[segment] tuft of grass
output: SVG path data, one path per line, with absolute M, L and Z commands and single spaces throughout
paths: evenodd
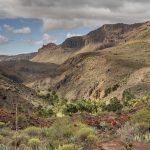
M 150 127 L 150 109 L 148 108 L 144 108 L 140 110 L 133 115 L 131 119 L 133 121 L 131 122 L 137 123 L 140 127 L 144 129 L 145 127 L 145 129 L 149 129 Z
M 77 145 L 71 144 L 66 144 L 64 145 L 59 147 L 57 150 L 80 150 L 75 146 Z
M 33 137 L 37 137 L 41 136 L 42 130 L 41 128 L 35 127 L 29 127 L 25 129 L 24 128 L 24 133 L 25 133 L 29 136 Z

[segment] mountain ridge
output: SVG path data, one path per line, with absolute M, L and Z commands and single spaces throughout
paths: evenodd
M 111 46 L 101 48 L 102 44 L 98 42 L 91 45 L 96 45 L 92 51 L 89 45 L 88 50 L 84 51 L 84 47 L 78 50 L 75 50 L 74 54 L 67 59 L 61 64 L 59 68 L 62 72 L 61 75 L 54 77 L 56 78 L 47 77 L 46 80 L 41 79 L 44 84 L 43 88 L 51 88 L 56 91 L 61 96 L 65 97 L 69 99 L 78 99 L 82 98 L 86 99 L 93 98 L 99 99 L 100 98 L 105 98 L 109 96 L 115 97 L 121 97 L 124 91 L 128 90 L 132 92 L 136 95 L 139 88 L 139 94 L 143 95 L 150 92 L 148 89 L 149 85 L 149 80 L 145 77 L 148 76 L 149 78 L 149 71 L 150 64 L 149 60 L 150 34 L 150 21 L 142 24 L 134 24 L 130 26 L 130 28 L 126 29 L 128 25 L 121 24 L 112 25 L 116 32 L 109 33 L 107 36 L 112 34 L 112 37 L 118 37 L 118 32 L 125 32 L 124 34 L 120 33 L 118 43 Z M 138 73 L 137 73 L 134 72 L 139 72 L 139 80 L 135 80 L 134 84 L 132 85 L 134 79 L 131 77 Z M 41 89 L 40 82 L 34 82 L 29 84 L 31 87 L 37 84 Z M 106 28 L 107 25 L 105 25 L 101 28 Z M 104 39 L 100 39 L 100 41 L 104 41 Z M 129 33 L 124 31 L 129 30 Z M 142 77 L 143 83 L 140 80 Z M 48 79 L 51 79 L 49 84 Z M 119 25 L 119 29 L 116 27 Z M 110 27 L 109 30 L 113 30 Z
M 142 23 L 129 25 L 125 24 L 105 25 L 98 29 L 93 31 L 88 34 L 82 37 L 87 39 L 87 45 L 82 47 L 83 43 L 82 42 L 78 44 L 78 40 L 75 40 L 75 43 L 72 44 L 72 40 L 78 38 L 80 39 L 81 37 L 75 37 L 67 39 L 64 43 L 58 45 L 51 43 L 42 47 L 34 58 L 26 62 L 20 62 L 21 66 L 18 66 L 16 61 L 15 65 L 17 69 L 11 72 L 6 71 L 4 68 L 10 68 L 11 69 L 10 65 L 13 62 L 4 63 L 0 63 L 0 69 L 7 77 L 11 77 L 12 73 L 14 77 L 18 77 L 18 72 L 22 84 L 34 89 L 50 89 L 57 92 L 59 96 L 69 99 L 102 99 L 112 97 L 117 97 L 121 98 L 124 91 L 128 91 L 132 92 L 136 95 L 144 95 L 150 93 L 149 76 L 149 71 L 150 63 L 149 59 L 150 55 L 150 22 L 145 22 L 147 23 Z M 89 39 L 89 34 L 93 38 L 91 42 Z M 136 79 L 134 82 L 134 77 L 139 74 Z M 49 66 L 53 63 L 54 68 Z M 37 68 L 39 64 L 41 67 Z M 20 75 L 25 75 L 24 77 Z M 68 42 L 69 39 L 71 42 Z
M 82 53 L 86 48 L 86 51 L 94 51 L 98 49 L 105 49 L 105 48 L 114 46 L 124 39 L 127 33 L 145 24 L 146 23 L 138 23 L 129 25 L 127 24 L 119 23 L 117 24 L 107 24 L 93 31 L 92 31 L 85 35 L 81 36 L 77 36 L 69 38 L 68 38 L 61 44 L 57 45 L 53 43 L 51 43 L 47 45 L 45 45 L 41 48 L 39 50 L 37 54 L 31 61 L 38 62 L 47 62 L 52 63 L 61 64 L 76 53 Z M 87 48 L 91 45 L 92 45 L 92 48 L 91 49 Z M 55 58 L 59 56 L 59 61 Z M 94 44 L 95 46 L 95 47 L 93 46 Z
M 13 55 L 9 55 L 11 56 L 5 55 L 0 55 L 0 62 L 5 61 L 18 60 L 29 60 L 36 56 L 37 53 L 35 52 L 31 53 L 23 54 Z

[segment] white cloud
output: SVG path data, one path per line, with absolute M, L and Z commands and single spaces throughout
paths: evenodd
M 5 31 L 10 32 L 12 32 L 14 29 L 15 28 L 9 25 L 6 24 L 4 25 L 3 26 L 5 30 Z
M 25 39 L 20 40 L 24 42 L 25 42 L 36 45 L 41 45 L 50 43 L 54 43 L 57 41 L 55 39 L 48 34 L 46 33 L 45 32 L 42 36 L 41 40 Z
M 9 39 L 8 41 L 8 38 L 2 35 L 0 35 L 0 44 L 3 44 L 8 43 Z
M 76 36 L 81 36 L 81 34 L 71 33 L 67 33 L 66 38 L 68 38 Z
M 43 22 L 42 32 L 46 32 L 49 30 L 67 28 L 72 28 L 84 26 L 99 26 L 105 23 L 112 23 L 121 22 L 128 23 L 141 22 L 145 21 L 150 20 L 150 0 L 0 0 L 0 17 L 3 18 L 32 18 L 41 19 Z
M 57 41 L 52 37 L 46 33 L 44 33 L 42 39 L 42 40 L 44 44 L 51 43 L 51 42 L 54 43 Z
M 22 28 L 13 30 L 13 33 L 20 34 L 27 34 L 31 33 L 31 29 L 28 27 L 24 27 Z
M 38 41 L 37 39 L 37 41 L 32 39 L 21 39 L 22 42 L 31 43 L 29 44 L 38 45 L 42 45 L 43 43 L 43 41 L 41 40 Z
M 30 27 L 24 27 L 17 29 L 12 26 L 8 25 L 9 24 L 4 24 L 3 27 L 6 32 L 10 32 L 18 34 L 27 34 L 31 33 L 31 31 Z

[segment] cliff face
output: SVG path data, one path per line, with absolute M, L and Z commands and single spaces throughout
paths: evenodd
M 63 48 L 67 48 L 78 49 L 83 48 L 81 47 L 85 46 L 85 41 L 82 36 L 77 36 L 79 37 L 74 37 L 66 39 L 61 45 Z
M 143 25 L 141 24 L 135 24 L 131 25 L 123 24 L 106 24 L 108 25 L 104 25 L 96 30 L 93 31 L 84 36 L 82 36 L 72 37 L 65 40 L 62 44 L 58 45 L 51 43 L 40 48 L 38 53 L 32 60 L 32 61 L 37 62 L 46 62 L 60 64 L 64 62 L 69 58 L 73 56 L 77 53 L 79 54 L 80 53 L 84 52 L 84 49 L 87 52 L 91 51 L 95 51 L 99 49 L 103 49 L 114 46 L 120 42 L 120 41 L 125 40 L 125 38 L 128 32 L 130 32 L 135 29 Z
M 96 30 L 91 32 L 85 36 L 86 41 L 87 45 L 89 43 L 94 43 L 101 42 L 99 43 L 108 42 L 114 42 L 112 41 L 116 42 L 115 41 L 117 42 L 117 40 L 121 40 L 120 39 L 124 34 L 130 30 L 131 26 L 130 25 L 122 24 L 118 24 L 112 25 L 106 24 L 108 25 L 103 25 L 103 26 Z

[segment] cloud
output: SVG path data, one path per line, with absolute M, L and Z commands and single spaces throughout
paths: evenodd
M 76 36 L 81 36 L 81 34 L 71 33 L 67 33 L 66 38 L 68 38 Z
M 44 44 L 51 43 L 51 42 L 54 43 L 57 41 L 52 37 L 50 36 L 46 33 L 44 33 L 42 39 Z
M 87 26 L 99 26 L 102 24 L 107 23 L 124 22 L 126 23 L 141 22 L 145 21 L 150 20 L 150 0 L 0 0 L 0 17 L 3 18 L 18 18 L 16 17 L 25 18 L 33 18 L 40 19 L 44 22 L 43 23 L 42 31 L 45 32 L 49 30 L 58 29 L 73 28 Z
M 8 41 L 8 38 L 2 35 L 0 35 L 0 44 L 3 44 L 8 43 L 9 39 Z
M 38 41 L 37 39 L 37 41 L 32 39 L 21 39 L 22 42 L 24 42 L 35 45 L 42 45 L 43 43 L 43 41 L 41 40 Z
M 9 25 L 5 24 L 4 26 L 3 24 L 3 28 L 4 28 L 6 32 L 12 32 L 18 34 L 27 34 L 31 33 L 31 31 L 30 27 L 23 27 L 19 29 L 15 29 L 15 28 Z
M 31 33 L 31 29 L 28 27 L 24 27 L 22 28 L 13 30 L 13 33 L 22 34 L 27 34 Z
M 4 25 L 3 26 L 5 30 L 5 31 L 10 32 L 12 32 L 14 29 L 15 28 L 9 25 L 6 24 Z
M 46 33 L 45 32 L 42 36 L 41 40 L 25 39 L 20 40 L 23 42 L 25 42 L 35 45 L 41 45 L 51 43 L 56 43 L 56 40 L 48 34 Z

